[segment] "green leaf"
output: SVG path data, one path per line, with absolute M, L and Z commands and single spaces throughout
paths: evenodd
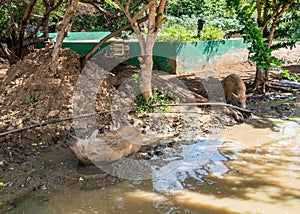
M 25 101 L 26 104 L 30 104 L 34 101 L 30 98 L 26 98 Z

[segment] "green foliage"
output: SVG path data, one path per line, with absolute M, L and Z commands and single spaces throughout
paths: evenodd
M 80 31 L 84 30 L 88 32 L 104 31 L 108 31 L 103 27 L 104 25 L 103 20 L 96 15 L 82 14 L 76 13 L 73 17 L 72 30 L 80 32 Z
M 231 9 L 227 7 L 226 2 L 226 0 L 174 0 L 172 1 L 167 1 L 166 10 L 166 14 L 169 16 L 174 16 L 180 18 L 188 17 L 193 18 L 201 18 L 209 20 L 212 20 L 216 18 L 234 18 L 235 16 Z
M 63 19 L 66 9 L 68 5 L 68 1 L 63 1 L 63 3 L 55 10 L 54 10 L 50 13 L 49 20 L 49 32 L 55 32 L 57 31 L 58 23 Z M 39 0 L 38 2 L 40 1 L 40 3 L 35 6 L 35 8 L 38 7 L 40 12 L 38 13 L 42 16 L 46 9 L 43 1 L 44 0 Z M 56 5 L 58 1 L 55 1 L 55 3 Z
M 165 10 L 167 15 L 170 16 L 181 17 L 185 16 L 192 17 L 194 16 L 197 17 L 201 16 L 202 11 L 203 12 L 202 8 L 204 4 L 204 0 L 174 0 L 172 1 L 167 1 L 166 8 Z
M 174 28 L 176 27 L 167 29 L 166 28 L 162 29 L 158 35 L 157 40 L 155 41 L 174 42 L 186 42 L 197 41 L 200 39 L 196 38 L 197 33 L 198 32 L 194 30 L 194 31 L 186 29 L 183 27 Z
M 72 31 L 81 31 L 83 30 L 91 32 L 96 31 L 110 31 L 112 32 L 116 30 L 129 22 L 125 16 L 119 18 L 115 18 L 107 17 L 107 15 L 101 13 L 97 10 L 93 8 L 93 6 L 81 3 L 80 3 L 75 13 L 72 18 Z M 101 7 L 107 11 L 112 14 L 116 14 L 120 13 L 120 10 L 117 4 L 110 0 L 102 3 L 101 2 Z
M 245 34 L 244 38 L 247 43 L 250 43 L 249 49 L 250 53 L 250 59 L 252 62 L 256 62 L 256 66 L 263 72 L 266 70 L 269 70 L 276 65 L 280 65 L 280 64 L 279 60 L 275 57 L 271 55 L 272 49 L 268 47 L 268 43 L 267 45 L 266 40 L 262 35 L 260 29 L 258 28 L 257 27 L 256 23 L 250 22 L 249 22 L 244 26 L 243 31 Z
M 55 10 L 51 12 L 49 19 L 49 32 L 56 32 L 58 23 L 59 22 L 63 19 L 64 14 L 67 7 L 67 2 L 62 3 L 56 10 Z
M 31 98 L 26 98 L 25 101 L 26 104 L 31 104 L 33 101 L 33 99 Z
M 268 47 L 267 39 L 262 36 L 261 30 L 258 26 L 254 13 L 256 11 L 255 8 L 256 5 L 254 1 L 250 4 L 246 3 L 242 5 L 240 1 L 233 1 L 237 4 L 232 5 L 237 13 L 237 17 L 239 21 L 242 26 L 242 31 L 244 35 L 245 42 L 249 43 L 250 59 L 252 62 L 256 62 L 256 65 L 262 73 L 266 70 L 270 70 L 273 66 L 280 64 L 279 60 L 275 57 L 271 55 L 272 49 Z
M 3 38 L 5 36 L 5 32 L 9 25 L 9 16 L 8 11 L 5 5 L 1 5 L 0 8 L 0 12 L 2 15 L 0 19 L 0 38 Z
M 133 77 L 137 85 L 137 93 L 138 95 L 136 96 L 135 105 L 133 109 L 133 113 L 142 114 L 147 113 L 162 112 L 166 112 L 168 111 L 168 107 L 163 105 L 165 105 L 179 100 L 175 98 L 173 92 L 172 92 L 168 90 L 164 90 L 162 89 L 160 90 L 156 88 L 152 91 L 152 96 L 148 102 L 148 104 L 144 97 L 141 93 L 138 86 L 140 85 L 139 78 L 140 78 L 138 74 L 134 74 Z M 161 105 L 163 106 L 158 106 L 154 107 L 155 104 Z
M 41 96 L 41 93 L 39 92 L 38 91 L 35 95 L 29 98 L 26 98 L 25 100 L 25 104 L 29 104 L 28 105 L 34 102 L 38 101 Z
M 290 11 L 283 15 L 283 16 L 280 23 L 279 24 L 276 28 L 276 30 L 275 39 L 280 40 L 300 40 L 300 12 L 298 11 Z
M 10 22 L 10 18 L 9 13 L 7 8 L 7 4 L 1 4 L 0 7 L 0 11 L 1 15 L 0 20 L 0 38 L 2 38 L 6 37 L 6 31 L 9 26 Z M 12 11 L 14 15 L 14 21 L 15 23 L 20 24 L 23 17 L 25 13 L 25 10 L 21 9 L 21 7 L 24 7 L 24 2 L 20 3 L 20 5 L 18 5 L 14 2 L 12 2 L 11 7 Z
M 282 76 L 290 80 L 299 81 L 300 81 L 300 77 L 296 75 L 290 74 L 289 70 L 282 70 L 280 73 Z
M 234 11 L 229 7 L 227 7 L 226 0 L 191 0 L 193 1 L 187 0 L 177 0 L 173 1 L 168 1 L 166 8 L 166 15 L 170 17 L 176 17 L 185 21 L 188 18 L 195 20 L 195 24 L 197 24 L 197 19 L 201 18 L 205 20 L 208 24 L 218 28 L 223 31 L 240 29 L 240 25 L 236 19 L 236 15 Z M 190 28 L 183 23 L 188 30 Z
M 29 3 L 29 1 L 12 1 L 11 4 L 12 11 L 14 18 L 14 22 L 20 26 L 27 7 Z M 41 21 L 41 17 L 43 16 L 46 9 L 43 1 L 42 0 L 38 0 L 33 9 L 32 15 L 31 16 L 28 22 L 28 26 L 26 27 L 31 27 L 31 28 L 35 26 Z M 64 2 L 62 5 L 55 10 L 50 13 L 49 22 L 49 31 L 53 33 L 56 29 L 57 25 L 58 22 L 62 20 L 66 7 L 67 2 Z M 4 38 L 6 36 L 5 32 L 8 27 L 10 23 L 10 18 L 9 13 L 7 8 L 7 4 L 3 4 L 1 5 L 0 6 L 0 12 L 2 15 L 0 18 L 0 38 Z M 31 29 L 25 29 L 28 30 L 33 30 Z
M 139 94 L 136 98 L 135 102 L 136 104 L 134 107 L 133 112 L 139 114 L 149 113 L 160 112 L 166 112 L 168 111 L 168 107 L 166 106 L 162 106 L 170 103 L 173 101 L 174 103 L 174 95 L 173 93 L 174 92 L 155 89 L 152 92 L 152 96 L 148 102 L 148 104 L 142 94 Z M 163 105 L 161 106 L 153 107 L 154 104 Z
M 197 23 L 198 19 L 192 18 L 184 18 L 168 17 L 168 21 L 162 26 L 159 35 L 158 33 L 157 41 L 180 42 L 195 42 L 201 40 L 218 40 L 222 39 L 225 34 L 221 30 L 221 29 L 214 26 L 209 23 L 204 24 L 204 27 L 200 34 L 200 39 L 197 35 Z
M 119 9 L 119 8 L 118 4 L 111 0 L 106 0 L 105 3 L 105 7 L 111 7 L 109 8 Z
M 220 30 L 220 28 L 208 24 L 207 26 L 206 24 L 200 34 L 200 40 L 221 40 L 225 35 L 225 33 L 224 32 Z
M 238 30 L 242 27 L 241 26 L 236 18 L 227 18 L 219 17 L 217 18 L 207 18 L 208 21 L 211 25 L 220 29 L 222 29 L 222 31 L 234 30 Z

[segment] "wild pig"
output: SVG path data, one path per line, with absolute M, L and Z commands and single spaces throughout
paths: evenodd
M 246 88 L 245 84 L 241 78 L 238 75 L 234 74 L 229 74 L 224 80 L 223 84 L 226 101 L 231 104 L 242 108 L 246 108 L 246 100 L 247 98 L 245 92 L 246 94 Z

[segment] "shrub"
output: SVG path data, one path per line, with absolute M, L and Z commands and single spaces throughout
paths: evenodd
M 182 19 L 174 17 L 168 17 L 168 22 L 162 26 L 162 27 L 158 36 L 157 41 L 180 42 L 192 42 L 202 40 L 218 40 L 222 39 L 225 34 L 222 32 L 221 28 L 219 28 L 209 23 L 208 22 L 204 24 L 204 27 L 200 34 L 200 37 L 197 36 L 198 32 L 197 31 L 197 25 L 198 19 L 194 18 L 182 18 Z

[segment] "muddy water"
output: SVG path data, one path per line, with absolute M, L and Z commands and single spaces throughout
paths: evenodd
M 81 213 L 300 213 L 300 123 L 296 121 L 271 120 L 265 121 L 255 119 L 247 123 L 229 128 L 223 132 L 222 138 L 217 141 L 199 141 L 195 144 L 183 146 L 180 154 L 170 155 L 166 158 L 172 161 L 162 169 L 154 169 L 153 180 L 137 181 L 125 181 L 115 186 L 89 191 L 83 191 L 64 189 L 53 191 L 48 190 L 36 192 L 19 204 L 11 213 L 62 213 L 66 214 Z M 167 168 L 173 168 L 169 172 Z

